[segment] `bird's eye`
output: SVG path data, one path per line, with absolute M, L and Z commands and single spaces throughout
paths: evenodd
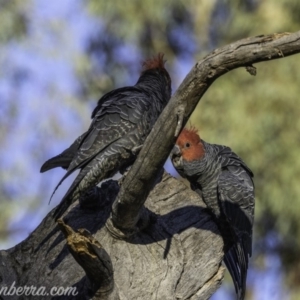
M 190 147 L 190 143 L 187 142 L 185 145 L 186 148 L 189 148 Z

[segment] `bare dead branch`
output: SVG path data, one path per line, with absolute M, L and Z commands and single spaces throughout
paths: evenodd
M 88 279 L 89 288 L 93 294 L 100 296 L 104 296 L 112 292 L 114 286 L 112 262 L 108 254 L 99 242 L 92 236 L 88 230 L 84 229 L 80 229 L 76 232 L 69 226 L 64 223 L 61 218 L 57 222 L 67 241 L 67 245 L 70 252 L 76 261 L 84 270 Z

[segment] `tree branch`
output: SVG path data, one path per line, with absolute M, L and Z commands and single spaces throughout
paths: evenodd
M 122 236 L 118 230 L 114 229 L 113 225 L 122 230 L 125 236 L 135 231 L 135 227 L 139 219 L 141 209 L 157 177 L 157 173 L 161 169 L 167 158 L 173 146 L 175 139 L 185 124 L 200 100 L 206 91 L 215 80 L 222 75 L 234 69 L 241 67 L 246 67 L 248 72 L 255 74 L 255 70 L 252 64 L 265 61 L 276 59 L 295 54 L 300 52 L 300 31 L 293 33 L 285 33 L 265 35 L 243 39 L 221 48 L 215 50 L 198 62 L 196 64 L 186 77 L 173 96 L 157 121 L 153 129 L 147 138 L 141 151 L 137 159 L 123 182 L 117 198 L 113 205 L 111 222 L 107 225 L 110 231 L 115 231 L 116 235 Z
M 80 229 L 76 232 L 69 226 L 64 223 L 60 218 L 57 222 L 67 241 L 67 245 L 70 252 L 79 265 L 83 268 L 89 281 L 88 283 L 88 287 L 91 293 L 103 298 L 104 297 L 112 292 L 114 286 L 113 275 L 113 269 L 111 260 L 108 254 L 99 242 L 92 236 L 88 230 L 84 229 Z

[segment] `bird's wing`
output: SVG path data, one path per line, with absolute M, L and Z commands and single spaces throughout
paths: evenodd
M 222 163 L 223 166 L 227 166 L 231 165 L 238 166 L 242 166 L 247 172 L 250 176 L 251 178 L 254 176 L 253 173 L 243 160 L 234 152 L 232 151 L 230 147 L 219 145 L 213 145 L 216 146 L 217 149 L 218 147 L 218 155 L 223 157 L 222 158 L 223 162 Z
M 221 205 L 223 214 L 230 225 L 232 233 L 235 237 L 235 242 L 234 244 L 225 255 L 224 261 L 233 279 L 237 294 L 240 295 L 240 299 L 242 299 L 245 292 L 246 277 L 248 266 L 248 259 L 252 254 L 252 230 L 254 215 L 254 187 L 251 176 L 242 166 L 232 166 L 232 165 L 224 168 L 218 180 L 218 195 Z
M 94 109 L 91 116 L 92 120 L 94 118 L 99 110 L 101 110 L 102 105 L 107 101 L 110 101 L 111 98 L 116 96 L 116 95 L 124 93 L 128 93 L 128 91 L 132 91 L 134 94 L 137 90 L 136 87 L 122 87 L 117 89 L 116 89 L 109 92 L 104 95 L 98 100 L 97 105 Z
M 49 170 L 57 167 L 61 167 L 65 169 L 68 169 L 77 152 L 85 138 L 89 135 L 89 139 L 88 140 L 90 144 L 94 138 L 90 137 L 94 135 L 89 131 L 87 131 L 76 139 L 70 147 L 65 150 L 60 154 L 46 161 L 42 166 L 40 170 L 41 173 L 45 172 Z M 124 87 L 117 89 L 107 93 L 101 97 L 97 104 L 97 105 L 92 113 L 91 118 L 93 119 L 102 108 L 102 106 L 106 101 L 111 102 L 111 99 L 125 92 L 125 93 L 132 92 L 134 93 L 138 90 L 134 87 Z
M 112 94 L 108 100 L 104 102 L 95 115 L 87 134 L 70 165 L 68 171 L 76 169 L 83 164 L 90 161 L 95 156 L 107 147 L 134 129 L 143 117 L 143 116 L 149 109 L 149 105 L 145 99 L 145 95 L 139 89 L 132 87 L 125 89 L 123 87 L 122 92 Z
M 62 182 L 77 169 L 81 169 L 97 156 L 102 151 L 103 151 L 112 144 L 135 129 L 143 118 L 144 114 L 149 110 L 149 103 L 145 99 L 145 95 L 139 89 L 130 86 L 129 88 L 120 93 L 111 94 L 111 96 L 108 100 L 104 102 L 95 115 L 89 129 L 84 137 L 69 166 L 66 174 L 59 182 L 51 196 L 50 200 L 51 200 L 55 192 Z M 73 191 L 69 191 L 70 194 Z

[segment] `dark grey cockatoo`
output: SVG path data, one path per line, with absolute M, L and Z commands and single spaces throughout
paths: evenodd
M 83 134 L 67 149 L 57 156 L 45 162 L 41 168 L 41 173 L 56 167 L 62 167 L 68 170 L 55 189 L 54 193 L 63 180 L 76 170 L 80 169 L 79 173 L 56 209 L 54 215 L 56 219 L 62 215 L 73 202 L 92 187 L 96 186 L 99 182 L 114 175 L 117 172 L 125 169 L 133 163 L 137 155 L 137 150 L 142 146 L 158 117 L 168 102 L 171 96 L 171 80 L 167 71 L 164 66 L 163 54 L 159 54 L 155 57 L 147 60 L 143 63 L 143 68 L 140 77 L 135 85 L 121 88 L 112 91 L 106 94 L 99 100 L 97 105 L 92 114 L 92 122 L 87 132 Z

